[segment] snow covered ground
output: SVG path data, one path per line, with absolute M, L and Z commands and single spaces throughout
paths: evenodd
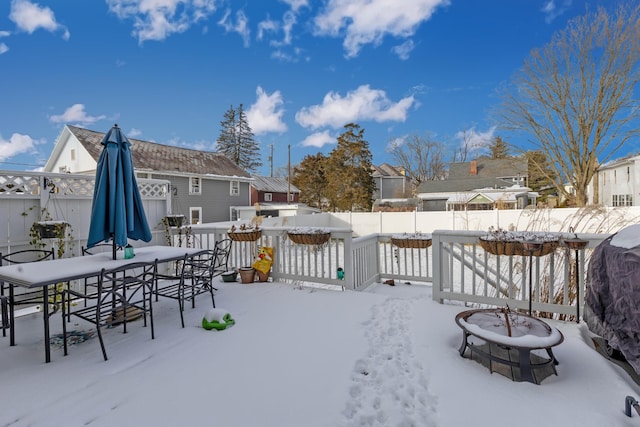
M 640 389 L 624 372 L 597 353 L 590 344 L 584 324 L 549 321 L 564 334 L 565 341 L 553 350 L 559 361 L 558 376 L 549 376 L 539 385 L 515 382 L 457 354 L 462 335 L 453 318 L 466 307 L 453 304 L 439 305 L 431 300 L 431 286 L 418 284 L 374 285 L 364 292 L 301 288 L 281 283 L 257 283 L 249 285 L 218 282 L 217 307 L 228 311 L 237 323 L 225 331 L 206 331 L 200 323 L 208 308 L 206 295 L 200 299 L 195 309 L 186 309 L 186 328 L 182 330 L 176 301 L 162 301 L 155 305 L 156 339 L 138 322 L 131 323 L 127 335 L 119 328 L 109 329 L 104 336 L 110 360 L 103 361 L 97 338 L 73 345 L 67 358 L 54 346 L 51 364 L 44 364 L 41 314 L 33 314 L 17 320 L 17 347 L 10 347 L 8 337 L 0 339 L 0 393 L 2 397 L 1 426 L 112 426 L 116 425 L 193 426 L 197 425 L 298 427 L 303 426 L 540 426 L 640 426 L 640 417 L 628 418 L 624 413 L 625 395 L 640 397 Z M 53 333 L 59 332 L 62 323 L 58 314 L 52 317 Z M 82 331 L 88 327 L 74 322 L 71 329 Z

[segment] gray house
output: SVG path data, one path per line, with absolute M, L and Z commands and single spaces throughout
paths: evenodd
M 410 197 L 411 187 L 409 180 L 405 175 L 403 168 L 384 163 L 378 166 L 372 165 L 372 172 L 371 174 L 375 182 L 376 188 L 373 194 L 373 199 L 396 199 Z
M 458 162 L 449 164 L 449 171 L 447 179 L 441 180 L 425 181 L 418 187 L 418 197 L 423 201 L 422 211 L 436 211 L 468 209 L 494 209 L 499 207 L 514 208 L 522 208 L 531 203 L 535 203 L 536 193 L 530 193 L 530 189 L 526 187 L 528 176 L 528 164 L 526 159 L 518 158 L 508 158 L 492 159 L 485 156 L 469 162 Z
M 190 224 L 225 221 L 230 220 L 230 206 L 250 206 L 250 185 L 253 180 L 248 173 L 236 165 L 223 154 L 182 148 L 129 138 L 132 145 L 131 149 L 136 175 L 141 178 L 156 179 L 164 179 L 171 182 L 171 214 L 184 215 Z M 45 166 L 45 171 L 88 174 L 95 173 L 97 162 L 103 148 L 100 143 L 105 134 L 71 125 L 66 125 L 57 139 L 55 146 Z

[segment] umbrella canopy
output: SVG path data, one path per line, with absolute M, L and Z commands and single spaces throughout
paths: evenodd
M 92 210 L 87 246 L 91 247 L 99 243 L 113 240 L 115 260 L 115 245 L 126 246 L 128 238 L 148 242 L 152 237 L 136 181 L 130 148 L 131 144 L 116 123 L 107 133 L 101 143 L 104 147 L 97 164 Z

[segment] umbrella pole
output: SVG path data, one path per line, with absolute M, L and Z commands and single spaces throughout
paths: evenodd
M 112 240 L 112 254 L 113 260 L 116 260 L 116 244 L 114 235 L 112 232 L 111 236 Z

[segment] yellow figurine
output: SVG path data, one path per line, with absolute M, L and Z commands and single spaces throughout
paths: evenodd
M 265 274 L 269 274 L 273 260 L 273 247 L 266 247 L 264 246 L 259 249 L 258 253 L 258 257 L 251 267 Z

